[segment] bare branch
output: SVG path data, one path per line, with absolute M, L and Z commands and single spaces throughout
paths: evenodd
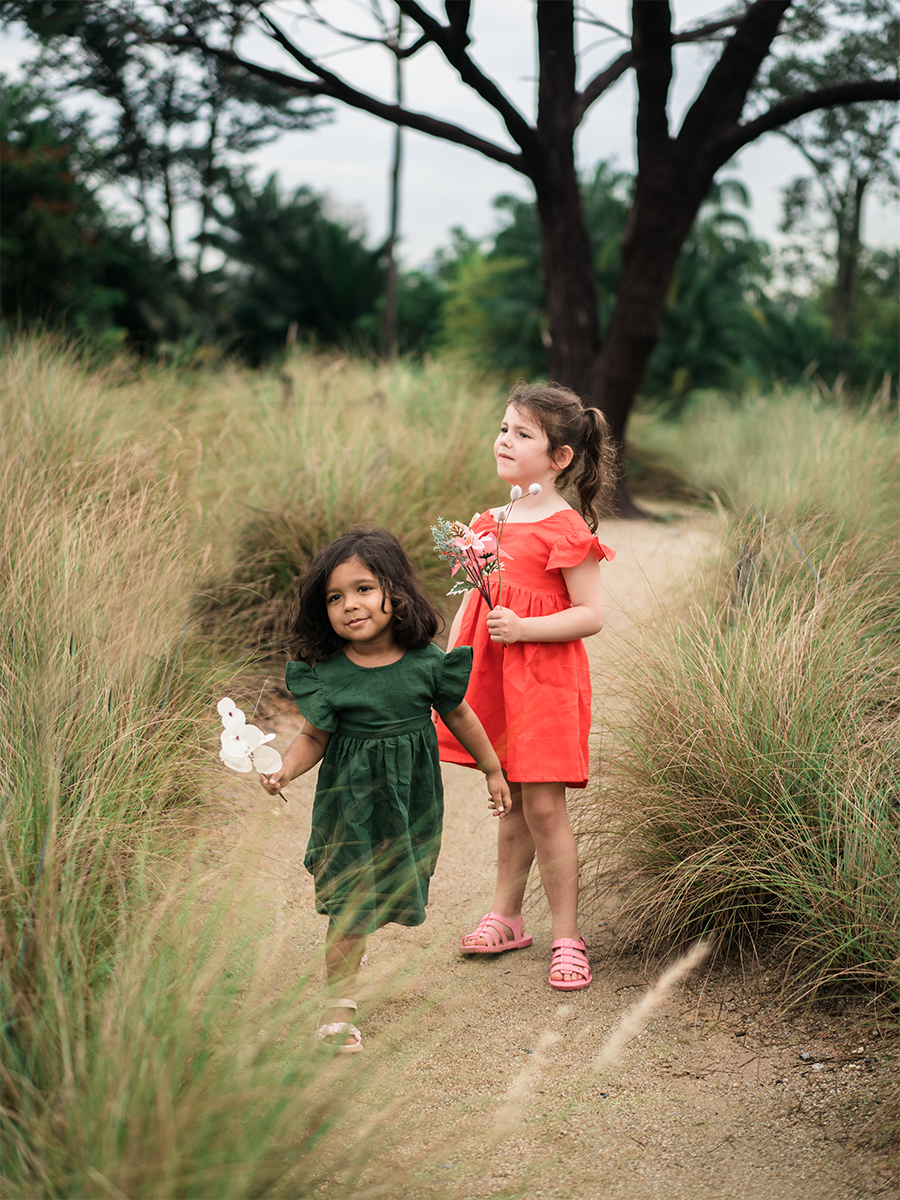
M 246 71 L 250 74 L 303 96 L 326 96 L 394 124 L 410 128 L 434 137 L 475 150 L 488 158 L 524 174 L 528 174 L 523 156 L 495 144 L 463 128 L 430 116 L 387 103 L 352 87 L 339 77 L 310 60 L 309 70 L 318 75 L 317 79 L 307 80 L 265 67 L 242 58 L 232 51 L 211 45 L 197 36 L 187 37 L 165 35 L 146 38 L 154 44 L 170 46 L 177 49 L 192 49 Z M 304 66 L 305 55 L 298 51 L 294 56 Z
M 466 30 L 469 6 L 468 0 L 448 0 L 453 6 L 460 5 L 455 11 L 450 25 L 443 26 L 414 0 L 396 0 L 399 9 L 418 24 L 430 41 L 438 46 L 448 62 L 456 70 L 463 82 L 499 113 L 512 138 L 526 154 L 536 148 L 536 132 L 523 115 L 493 81 L 487 77 L 468 55 L 466 49 L 469 39 Z
M 736 15 L 732 17 L 713 22 L 674 34 L 672 40 L 674 44 L 681 44 L 713 39 L 714 35 L 727 28 L 733 28 L 739 19 Z
M 628 50 L 623 53 L 602 71 L 597 74 L 575 98 L 575 121 L 576 125 L 582 120 L 588 108 L 635 63 L 634 51 Z
M 578 23 L 590 25 L 602 28 L 625 40 L 630 40 L 629 34 L 625 31 L 600 18 L 585 8 L 580 10 L 576 9 L 575 19 Z
M 795 96 L 780 102 L 755 119 L 744 124 L 732 125 L 712 141 L 707 150 L 717 169 L 740 149 L 764 134 L 773 131 L 810 112 L 842 104 L 882 101 L 897 101 L 900 97 L 900 79 L 887 80 L 865 80 L 834 85 Z
M 468 32 L 468 24 L 471 12 L 471 0 L 444 0 L 444 7 L 448 20 L 448 24 L 453 33 L 454 42 L 461 50 L 465 50 L 471 42 Z
M 512 139 L 524 151 L 534 152 L 536 148 L 536 133 L 510 99 L 475 63 L 466 52 L 469 41 L 468 24 L 472 0 L 445 0 L 445 9 L 451 24 L 443 25 L 415 0 L 396 0 L 397 9 L 421 28 L 422 36 L 403 56 L 413 53 L 429 42 L 436 45 L 461 79 L 500 115 Z M 270 35 L 307 71 L 325 82 L 353 91 L 349 85 L 323 71 L 316 59 L 304 53 L 262 9 L 262 0 L 255 0 L 254 7 L 269 27 Z M 345 100 L 359 109 L 358 102 Z
M 310 3 L 310 14 L 305 17 L 299 16 L 298 20 L 306 20 L 342 37 L 360 44 L 369 44 L 388 45 L 389 35 L 386 30 L 384 36 L 380 37 L 369 36 L 339 27 L 330 22 L 320 15 Z M 253 6 L 259 16 L 268 21 L 268 17 L 262 10 L 262 0 L 258 0 Z
M 782 20 L 792 0 L 754 0 L 740 19 L 696 98 L 686 113 L 677 139 L 681 153 L 688 157 L 696 155 L 728 125 L 739 120 L 750 88 L 779 31 Z
M 646 4 L 639 0 L 633 0 L 632 9 L 633 31 L 633 47 L 638 90 L 638 106 L 635 124 L 639 170 L 648 156 L 665 152 L 670 141 L 667 104 L 672 75 L 671 4 L 657 0 L 652 4 Z
M 430 40 L 424 33 L 420 38 L 404 50 L 398 50 L 398 58 L 405 59 L 411 57 L 420 49 L 425 45 L 429 44 Z
M 633 65 L 635 60 L 633 51 L 629 50 L 623 53 L 590 81 L 576 99 L 576 124 L 582 120 L 588 108 Z M 696 28 L 672 35 L 671 44 L 683 44 L 709 40 L 716 40 L 714 36 L 723 30 L 734 26 L 736 17 L 705 24 Z

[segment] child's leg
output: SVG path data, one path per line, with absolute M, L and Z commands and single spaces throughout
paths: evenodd
M 552 940 L 563 938 L 577 939 L 578 864 L 576 844 L 566 810 L 565 786 L 560 783 L 510 783 L 513 809 L 502 819 L 498 833 L 498 869 L 493 911 L 500 916 L 516 920 L 520 917 L 529 869 L 536 853 L 543 886 L 550 906 L 552 919 Z M 570 981 L 579 979 L 575 973 L 554 971 L 551 978 Z M 474 944 L 487 944 L 488 939 L 480 937 L 473 939 Z
M 529 873 L 535 854 L 535 846 L 523 812 L 521 784 L 509 783 L 512 807 L 499 823 L 498 836 L 497 879 L 492 910 L 501 915 L 517 919 L 521 917 L 522 905 Z
M 499 823 L 496 887 L 491 911 L 501 919 L 520 920 L 522 913 L 522 905 L 528 877 L 535 853 L 535 845 L 523 813 L 521 783 L 509 782 L 512 807 Z M 464 944 L 479 945 L 488 945 L 491 940 L 483 935 L 468 935 L 463 939 Z M 513 930 L 508 926 L 509 936 L 513 936 Z
M 524 817 L 535 845 L 539 870 L 552 915 L 552 940 L 563 938 L 578 939 L 577 909 L 578 893 L 578 863 L 576 843 L 567 814 L 565 788 L 562 783 L 522 783 L 522 792 Z
M 365 951 L 366 943 L 365 936 L 342 933 L 333 919 L 329 925 L 326 941 L 325 965 L 326 971 L 326 986 L 329 998 L 356 1000 L 356 985 L 360 962 Z M 320 1023 L 352 1022 L 355 1010 L 342 1006 L 332 1005 L 323 1011 Z M 353 1039 L 349 1035 L 346 1040 L 349 1044 Z

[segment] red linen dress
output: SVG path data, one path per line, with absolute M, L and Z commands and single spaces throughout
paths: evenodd
M 500 644 L 491 641 L 487 630 L 485 601 L 478 595 L 469 596 L 457 644 L 474 647 L 474 663 L 466 698 L 482 723 L 511 782 L 564 782 L 567 787 L 584 788 L 588 777 L 588 737 L 591 719 L 591 685 L 587 656 L 583 641 Z M 572 607 L 561 568 L 576 567 L 593 553 L 600 560 L 614 558 L 614 552 L 600 543 L 577 512 L 567 508 L 538 522 L 506 524 L 501 537 L 502 563 L 502 604 L 521 617 L 546 616 Z M 475 763 L 441 720 L 437 721 L 440 760 L 474 767 Z M 497 532 L 497 522 L 486 512 L 473 525 L 474 533 Z M 497 604 L 497 575 L 491 577 L 491 596 Z

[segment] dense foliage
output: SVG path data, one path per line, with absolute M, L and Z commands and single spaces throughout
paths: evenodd
M 98 202 L 74 171 L 74 145 L 49 115 L 40 115 L 41 96 L 26 85 L 5 88 L 0 124 L 0 162 L 4 174 L 0 203 L 2 270 L 0 274 L 0 303 L 4 317 L 31 322 L 39 318 L 54 320 L 68 315 L 73 324 L 106 324 L 122 294 L 104 285 L 104 273 L 115 253 Z
M 794 382 L 815 371 L 831 387 L 838 377 L 856 388 L 874 390 L 887 372 L 897 375 L 900 255 L 883 251 L 863 252 L 853 304 L 852 336 L 834 339 L 832 312 L 833 281 L 819 263 L 818 274 L 806 274 L 796 292 L 789 289 L 788 262 L 751 234 L 744 212 L 750 207 L 750 196 L 737 181 L 725 180 L 714 187 L 685 243 L 666 306 L 660 340 L 649 364 L 643 394 L 665 401 L 670 411 L 677 411 L 690 391 L 712 387 L 736 392 L 780 380 Z M 452 258 L 440 261 L 436 274 L 446 288 L 439 345 L 513 377 L 546 375 L 548 335 L 543 309 L 535 204 L 511 197 L 500 197 L 495 205 L 507 219 L 486 247 L 458 232 Z M 602 162 L 583 186 L 583 202 L 592 243 L 595 284 L 601 316 L 613 310 L 618 282 L 620 249 L 633 179 Z
M 246 174 L 229 173 L 208 206 L 197 249 L 218 254 L 218 265 L 198 274 L 149 237 L 146 225 L 111 216 L 99 197 L 104 175 L 85 117 L 67 117 L 47 93 L 27 83 L 4 84 L 2 116 L 2 316 L 10 324 L 60 326 L 109 344 L 126 337 L 139 349 L 194 355 L 200 345 L 224 344 L 256 363 L 282 351 L 292 325 L 302 338 L 373 353 L 379 344 L 384 298 L 385 248 L 369 246 L 361 222 L 335 212 L 327 199 L 305 187 L 284 195 L 274 177 L 257 187 Z M 816 374 L 826 389 L 848 387 L 872 395 L 887 374 L 898 375 L 899 254 L 859 247 L 848 319 L 835 332 L 836 279 L 826 260 L 801 245 L 780 256 L 751 234 L 744 214 L 750 198 L 740 184 L 727 180 L 715 185 L 685 243 L 668 298 L 659 342 L 651 359 L 643 391 L 676 412 L 694 390 L 712 387 L 734 391 Z M 479 240 L 459 229 L 430 265 L 399 276 L 399 350 L 416 355 L 452 351 L 506 378 L 547 375 L 550 342 L 540 273 L 540 243 L 536 206 L 513 196 L 495 201 L 503 222 L 493 238 Z M 620 268 L 620 249 L 634 179 L 603 162 L 583 184 L 583 203 L 592 245 L 594 278 L 601 320 L 614 308 Z

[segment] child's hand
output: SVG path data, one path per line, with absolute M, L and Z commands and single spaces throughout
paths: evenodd
M 523 632 L 521 618 L 513 610 L 503 607 L 497 606 L 487 615 L 487 624 L 491 640 L 506 645 L 512 644 L 521 640 Z
M 291 776 L 287 773 L 282 765 L 281 769 L 268 775 L 264 775 L 260 774 L 259 779 L 261 785 L 265 791 L 271 795 L 277 795 L 286 784 L 291 781 Z
M 502 818 L 511 808 L 511 797 L 507 782 L 501 769 L 488 771 L 485 776 L 491 798 L 488 803 L 493 809 L 493 815 Z

